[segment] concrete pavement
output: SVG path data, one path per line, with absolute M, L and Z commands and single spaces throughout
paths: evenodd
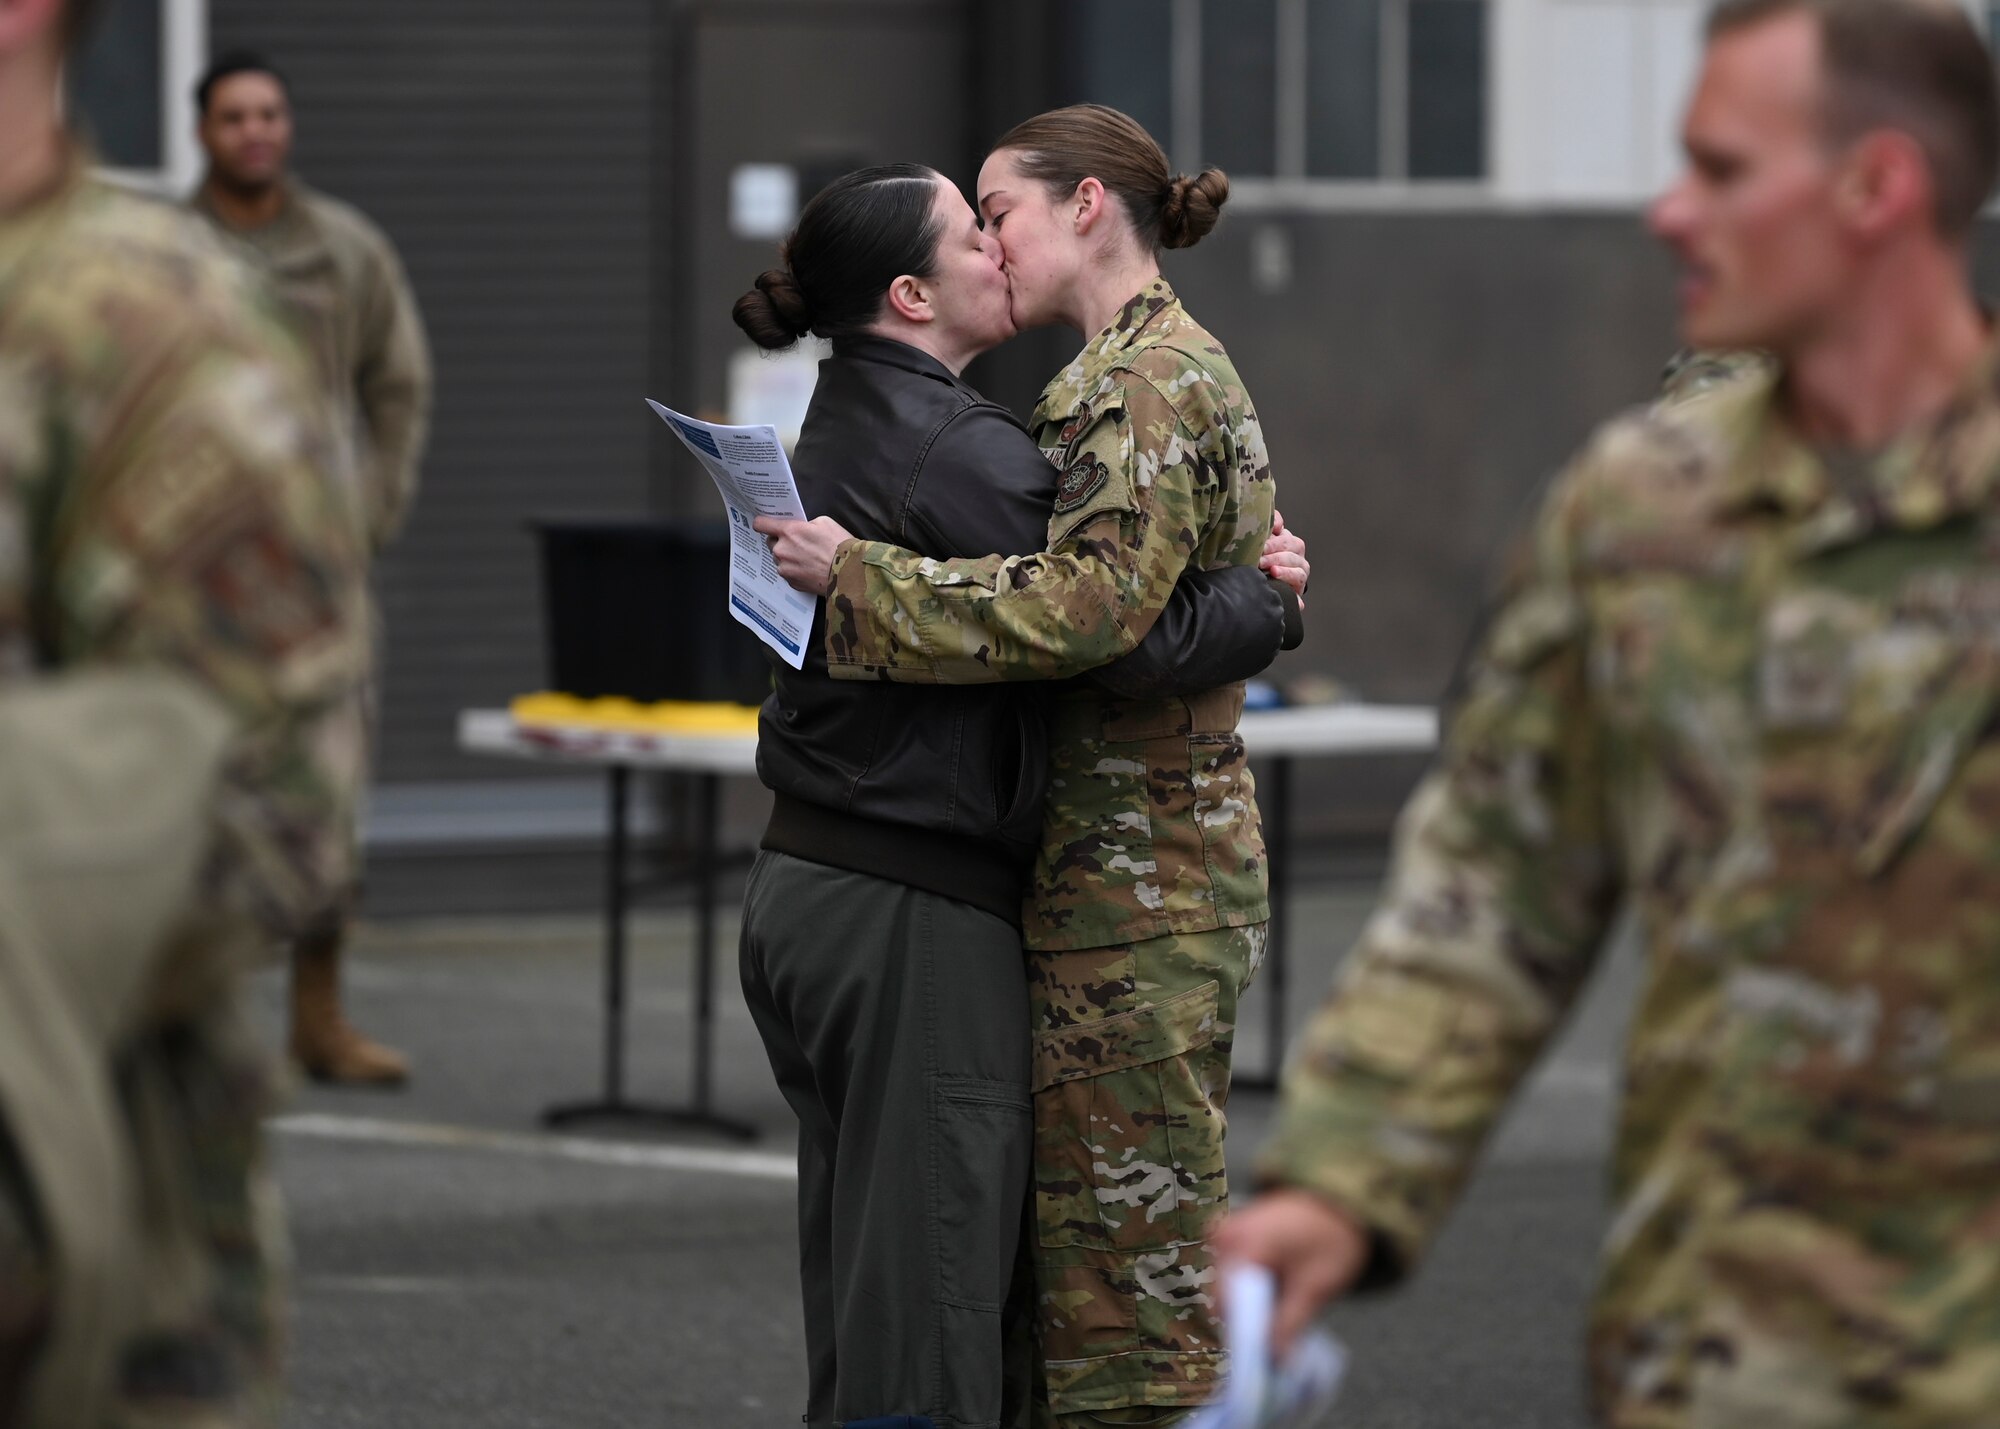
M 513 1426 L 774 1426 L 798 1422 L 805 1376 L 795 1283 L 791 1125 L 735 986 L 732 921 L 718 969 L 717 1083 L 719 1108 L 763 1130 L 755 1146 L 613 1126 L 558 1138 L 537 1127 L 541 1106 L 593 1093 L 600 1079 L 598 926 L 585 918 L 375 924 L 364 932 L 352 967 L 350 1004 L 360 1024 L 415 1055 L 417 1080 L 402 1094 L 303 1090 L 276 1124 L 275 1146 L 298 1255 L 291 1429 L 509 1429 Z M 1609 1131 L 1612 1050 L 1634 978 L 1629 956 L 1613 958 L 1564 1041 L 1540 1071 L 1432 1262 L 1408 1291 L 1338 1310 L 1332 1321 L 1356 1352 L 1349 1391 L 1332 1422 L 1357 1429 L 1557 1429 L 1582 1423 L 1578 1341 L 1601 1210 L 1598 1179 Z M 670 1101 L 686 1094 L 690 917 L 662 911 L 635 920 L 629 1086 L 634 1095 Z M 1367 887 L 1310 887 L 1298 899 L 1291 1022 L 1303 1021 L 1368 905 Z M 1233 1161 L 1244 1162 L 1270 1118 L 1268 1094 L 1240 1093 L 1232 1107 Z M 1238 1033 L 1241 1064 L 1264 1066 L 1263 1008 L 1253 988 Z M 283 983 L 270 973 L 257 989 L 275 1036 Z

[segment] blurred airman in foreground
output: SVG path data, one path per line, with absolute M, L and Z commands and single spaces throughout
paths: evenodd
M 223 1429 L 274 1423 L 280 1353 L 281 1227 L 261 1148 L 272 1069 L 242 1009 L 242 972 L 352 879 L 343 836 L 361 754 L 343 714 L 365 665 L 361 564 L 335 438 L 298 349 L 243 267 L 186 214 L 96 184 L 58 117 L 61 62 L 88 20 L 86 0 L 0 0 L 0 1424 Z
M 1629 1040 L 1608 1237 L 1588 1348 L 1597 1414 L 1618 1429 L 1932 1429 L 1993 1424 L 2000 1401 L 2000 513 L 2000 354 L 1969 285 L 1967 239 L 1994 180 L 2000 128 L 1991 58 L 1962 8 L 1939 0 L 1726 0 L 1711 13 L 1701 77 L 1684 125 L 1688 171 L 1652 208 L 1651 224 L 1680 260 L 1684 338 L 1708 352 L 1764 350 L 1771 360 L 1706 365 L 1668 401 L 1608 424 L 1557 482 L 1466 677 L 1439 762 L 1404 812 L 1385 896 L 1288 1073 L 1282 1119 L 1259 1167 L 1266 1193 L 1217 1229 L 1218 1251 L 1277 1271 L 1285 1336 L 1331 1296 L 1409 1274 L 1465 1183 L 1484 1137 L 1583 983 L 1623 902 L 1635 904 L 1649 970 Z

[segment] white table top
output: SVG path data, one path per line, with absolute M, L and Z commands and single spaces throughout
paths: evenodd
M 473 709 L 460 711 L 458 738 L 460 748 L 469 752 L 544 761 L 672 769 L 727 774 L 754 774 L 757 738 L 754 732 L 711 735 L 647 733 L 576 726 L 522 726 L 505 709 Z
M 1432 707 L 1349 703 L 1244 712 L 1238 727 L 1251 756 L 1346 756 L 1386 753 L 1423 753 L 1435 748 L 1438 738 L 1438 717 Z
M 471 709 L 460 713 L 458 743 L 467 752 L 545 761 L 691 770 L 727 774 L 754 774 L 756 739 L 754 732 L 720 735 L 646 733 L 575 726 L 521 726 L 503 709 Z M 1436 747 L 1438 718 L 1431 707 L 1351 703 L 1246 712 L 1239 726 L 1251 756 L 1353 756 L 1388 753 L 1423 753 Z

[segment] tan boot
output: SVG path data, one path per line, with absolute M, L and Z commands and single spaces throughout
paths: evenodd
M 408 1060 L 399 1053 L 366 1038 L 347 1021 L 341 1008 L 339 976 L 344 931 L 302 938 L 294 947 L 291 999 L 290 1054 L 313 1081 L 345 1085 L 387 1087 L 403 1085 L 409 1074 Z

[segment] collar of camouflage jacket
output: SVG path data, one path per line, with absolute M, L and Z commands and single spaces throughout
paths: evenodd
M 1739 515 L 1766 509 L 1802 521 L 1798 542 L 1808 550 L 1840 545 L 1881 529 L 1924 530 L 1982 507 L 2000 482 L 2000 345 L 1990 345 L 1943 410 L 1895 439 L 1867 463 L 1867 479 L 1861 491 L 1844 491 L 1829 472 L 1824 457 L 1795 433 L 1777 407 L 1782 371 L 1774 365 L 1760 369 L 1714 394 L 1713 420 L 1723 440 L 1727 466 L 1721 493 L 1725 511 Z
M 269 222 L 251 229 L 236 228 L 228 222 L 214 202 L 211 191 L 206 181 L 196 189 L 188 206 L 211 221 L 216 228 L 233 238 L 271 256 L 281 256 L 290 250 L 303 248 L 317 250 L 323 243 L 308 202 L 311 191 L 293 175 L 285 174 L 277 182 L 281 197 L 280 206 Z
M 66 145 L 60 169 L 55 177 L 37 192 L 11 208 L 0 211 L 0 284 L 9 283 L 22 260 L 37 248 L 42 234 L 67 211 L 68 205 L 84 188 L 89 176 L 92 157 L 79 145 L 71 141 Z
M 1181 310 L 1176 294 L 1164 277 L 1157 277 L 1122 306 L 1113 321 L 1087 343 L 1080 353 L 1044 389 L 1033 417 L 1037 424 L 1058 421 L 1077 412 L 1100 390 L 1106 377 L 1123 364 L 1143 333 L 1164 323 L 1164 314 Z

